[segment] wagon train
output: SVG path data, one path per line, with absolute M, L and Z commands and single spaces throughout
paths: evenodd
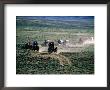
M 88 37 L 84 38 L 79 38 L 78 42 L 74 43 L 72 41 L 68 40 L 60 40 L 62 39 L 56 40 L 43 40 L 45 41 L 40 44 L 39 45 L 38 41 L 28 42 L 23 46 L 25 49 L 28 49 L 40 52 L 56 53 L 65 52 L 78 52 L 84 49 L 85 46 L 93 45 L 94 43 L 94 38 L 92 37 L 86 38 Z

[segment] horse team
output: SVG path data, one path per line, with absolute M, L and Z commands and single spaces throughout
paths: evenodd
M 54 46 L 61 45 L 65 45 L 68 41 L 69 43 L 69 40 L 59 40 L 55 42 L 56 41 L 49 40 L 45 40 L 43 44 L 41 45 L 46 46 L 48 46 L 48 53 L 57 52 L 58 48 Z M 30 49 L 35 51 L 35 50 L 39 51 L 39 46 L 37 41 L 33 41 L 33 43 L 29 42 L 24 45 L 25 50 L 26 49 Z M 57 42 L 57 45 L 56 44 Z
M 59 48 L 55 47 L 55 42 L 54 42 L 50 40 L 45 40 L 43 44 L 44 46 L 48 46 L 48 53 L 57 52 L 57 49 Z M 36 51 L 34 50 L 39 51 L 39 46 L 37 41 L 33 41 L 33 43 L 29 42 L 24 45 L 25 50 L 26 49 L 30 49 Z M 61 44 L 60 42 L 59 44 Z

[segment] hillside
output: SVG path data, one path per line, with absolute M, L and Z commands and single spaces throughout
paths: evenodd
M 94 16 L 16 16 L 16 74 L 94 74 Z M 48 45 L 45 46 L 44 42 L 47 40 L 51 40 L 50 41 L 54 42 L 54 47 L 57 47 L 57 51 L 58 52 L 48 53 Z M 24 48 L 26 44 L 26 43 L 30 42 L 32 46 L 33 41 L 38 41 L 39 51 L 34 50 L 27 48 L 29 49 Z M 66 41 L 65 44 L 59 44 L 58 42 L 59 40 Z M 90 43 L 91 39 L 92 38 L 93 38 L 92 43 Z M 88 43 L 89 41 L 89 45 Z
M 86 18 L 88 17 L 83 18 L 79 17 L 78 19 L 78 17 L 76 18 L 68 17 L 68 20 L 67 17 L 63 17 L 63 16 L 59 18 L 54 16 L 55 17 L 41 17 L 43 18 L 39 17 L 34 18 L 36 17 L 32 18 L 33 17 L 23 17 L 17 16 L 16 19 L 16 24 L 17 28 L 25 28 L 23 29 L 27 28 L 27 29 L 31 28 L 31 30 L 33 30 L 41 28 L 53 28 L 60 29 L 58 28 L 65 29 L 88 29 L 90 30 L 94 28 L 94 20 L 92 16 L 90 17 L 92 18 Z

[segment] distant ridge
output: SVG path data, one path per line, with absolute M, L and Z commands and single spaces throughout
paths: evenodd
M 92 29 L 93 31 L 94 27 L 94 16 L 16 16 L 16 25 L 17 27 L 26 28 L 31 28 L 32 31 L 32 29 L 34 30 L 40 28 L 40 29 L 43 28 L 55 28 L 60 29 L 58 28 L 65 29 Z
M 15 18 L 20 19 L 38 19 L 42 20 L 40 19 L 47 20 L 62 20 L 60 21 L 64 20 L 62 21 L 75 20 L 79 20 L 86 19 L 90 19 L 94 20 L 94 16 L 18 16 Z

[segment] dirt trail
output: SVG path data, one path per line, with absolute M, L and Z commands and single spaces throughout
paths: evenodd
M 50 54 L 46 53 L 39 53 L 31 52 L 31 56 L 33 57 L 37 57 L 35 56 L 39 57 L 48 58 L 49 57 L 54 59 L 59 60 L 60 65 L 64 66 L 65 65 L 71 65 L 71 61 L 66 57 L 60 54 L 56 54 L 54 53 Z

